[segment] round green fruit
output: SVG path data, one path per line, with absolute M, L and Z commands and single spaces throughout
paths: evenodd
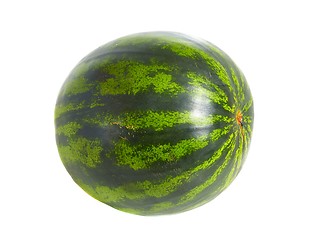
M 140 215 L 152 215 L 178 213 L 197 207 L 213 199 L 229 186 L 241 169 L 244 162 L 250 145 L 253 122 L 253 100 L 247 83 L 243 74 L 230 58 L 220 49 L 208 42 L 177 33 L 167 32 L 149 32 L 123 37 L 102 46 L 83 58 L 72 71 L 61 88 L 57 101 L 55 111 L 56 142 L 62 162 L 74 181 L 85 191 L 94 198 L 119 210 Z

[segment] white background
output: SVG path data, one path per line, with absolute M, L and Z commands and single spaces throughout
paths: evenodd
M 317 159 L 316 155 L 317 141 L 316 87 L 317 77 L 317 18 L 315 1 L 302 0 L 298 1 L 225 1 L 176 1 L 171 0 L 149 1 L 105 1 L 7 1 L 0 2 L 0 128 L 0 159 L 0 239 L 152 239 L 236 239 L 240 240 L 257 239 L 317 239 Z M 255 117 L 254 134 L 249 155 L 242 171 L 232 185 L 216 199 L 200 208 L 178 215 L 154 217 L 143 217 L 119 212 L 95 200 L 82 191 L 72 180 L 60 161 L 55 143 L 54 128 L 54 107 L 58 92 L 68 74 L 81 58 L 102 44 L 128 34 L 156 30 L 176 31 L 203 38 L 215 44 L 229 54 L 245 74 L 253 93 L 255 105 Z

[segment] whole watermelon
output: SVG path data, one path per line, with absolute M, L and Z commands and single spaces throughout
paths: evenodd
M 82 59 L 72 71 L 61 88 L 56 104 L 55 113 L 56 140 L 61 160 L 74 181 L 85 191 L 94 198 L 119 210 L 140 215 L 152 215 L 178 213 L 195 208 L 213 199 L 229 186 L 241 169 L 244 162 L 250 145 L 253 122 L 253 102 L 250 90 L 243 74 L 230 58 L 220 49 L 208 42 L 177 33 L 169 32 L 151 32 L 131 35 L 113 41 L 100 47 Z

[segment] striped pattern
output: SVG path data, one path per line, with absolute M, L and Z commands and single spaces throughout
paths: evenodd
M 230 185 L 240 171 L 247 154 L 251 140 L 253 121 L 253 103 L 251 94 L 243 74 L 226 54 L 210 43 L 180 34 L 159 32 L 132 35 L 116 40 L 97 49 L 82 60 L 70 74 L 62 87 L 57 100 L 55 112 L 56 140 L 60 156 L 67 170 L 77 184 L 93 197 L 117 209 L 135 214 L 148 215 L 177 213 L 197 207 L 213 199 Z

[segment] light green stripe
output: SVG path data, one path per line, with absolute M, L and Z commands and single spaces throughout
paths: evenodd
M 157 145 L 153 145 L 146 147 L 142 145 L 138 145 L 134 146 L 129 144 L 127 140 L 122 140 L 115 145 L 114 154 L 116 155 L 117 163 L 120 165 L 127 165 L 133 169 L 136 170 L 147 168 L 149 167 L 154 163 L 158 161 L 172 162 L 177 161 L 181 158 L 185 156 L 190 154 L 195 151 L 203 148 L 208 145 L 208 141 L 207 136 L 202 136 L 202 137 L 183 140 L 174 145 L 168 144 Z
M 243 147 L 246 146 L 247 146 L 245 142 L 244 144 L 243 136 L 240 135 L 239 145 L 234 157 L 234 161 L 233 166 L 224 184 L 219 190 L 219 192 L 220 192 L 229 186 L 233 180 L 234 180 L 238 173 L 241 167 L 243 155 Z
M 133 112 L 121 115 L 118 119 L 118 125 L 123 126 L 129 129 L 135 130 L 143 128 L 152 128 L 157 131 L 160 131 L 168 127 L 172 127 L 176 125 L 191 122 L 191 117 L 190 112 L 167 111 L 162 111 L 158 112 L 149 110 L 144 112 Z
M 243 122 L 246 123 L 250 124 L 252 121 L 250 116 L 246 115 L 244 115 L 243 118 Z
M 250 146 L 251 140 L 251 132 L 245 132 L 245 142 L 246 140 L 245 145 L 245 154 L 246 154 L 248 150 L 248 146 Z
M 188 83 L 194 86 L 194 88 L 192 91 L 194 96 L 201 96 L 201 98 L 205 96 L 206 97 L 211 101 L 220 105 L 226 110 L 232 113 L 234 112 L 235 106 L 229 106 L 228 97 L 223 90 L 209 79 L 204 76 L 199 75 L 196 73 L 192 72 L 188 72 L 186 76 L 192 80 Z
M 204 51 L 195 46 L 190 42 L 186 41 L 181 42 L 168 44 L 163 47 L 164 49 L 168 49 L 173 52 L 180 56 L 189 57 L 187 58 L 197 59 L 202 58 L 213 71 L 219 78 L 228 88 L 230 92 L 234 92 L 230 82 L 230 79 L 226 70 L 224 66 L 223 66 L 210 55 Z
M 211 141 L 214 142 L 221 138 L 223 136 L 229 133 L 230 129 L 234 126 L 232 124 L 222 128 L 214 129 L 210 134 L 196 138 L 182 140 L 177 143 L 173 145 L 169 144 L 155 145 L 146 146 L 142 145 L 131 145 L 127 139 L 123 139 L 116 143 L 113 151 L 107 154 L 109 157 L 114 153 L 118 165 L 126 165 L 130 167 L 135 170 L 138 170 L 148 168 L 154 163 L 159 161 L 172 162 L 180 160 L 181 158 L 207 146 Z
M 124 113 L 120 115 L 116 116 L 109 114 L 102 115 L 101 113 L 94 118 L 89 118 L 85 119 L 86 122 L 97 125 L 101 126 L 105 126 L 116 125 L 120 127 L 124 127 L 128 129 L 135 130 L 146 128 L 152 128 L 158 131 L 162 130 L 167 127 L 172 127 L 175 125 L 190 122 L 190 112 L 180 112 L 176 111 L 162 112 L 164 111 L 158 112 L 149 110 L 142 112 L 134 112 Z
M 223 136 L 229 133 L 230 130 L 233 126 L 233 124 L 226 126 L 222 128 L 216 129 L 213 130 L 210 135 L 211 135 L 210 138 L 211 136 L 211 141 L 214 142 L 221 138 Z
M 237 95 L 238 95 L 239 99 L 239 101 L 243 101 L 241 96 L 242 94 L 244 99 L 244 94 L 241 87 L 238 79 L 233 68 L 230 68 L 231 75 L 233 82 L 236 87 L 237 91 L 237 93 L 234 90 L 233 94 L 236 104 L 238 103 Z
M 81 76 L 67 81 L 63 87 L 64 92 L 62 93 L 69 96 L 84 93 L 90 90 L 93 86 L 93 84 L 92 83 L 88 83 L 88 81 L 85 77 Z
M 151 90 L 152 90 L 156 93 L 162 94 L 163 93 L 168 93 L 174 95 L 178 94 L 185 91 L 184 88 L 175 82 L 174 82 L 171 74 L 175 69 L 175 68 L 155 62 L 154 60 L 147 65 L 139 62 L 126 60 L 118 61 L 120 62 L 104 65 L 102 71 L 103 71 L 113 77 L 107 79 L 107 80 L 100 83 L 100 95 L 111 95 L 124 94 L 133 95 Z
M 241 88 L 244 90 L 242 91 L 246 91 L 245 86 L 246 80 L 244 75 L 239 69 L 239 73 L 241 81 Z
M 200 51 L 193 46 L 192 47 L 192 43 L 185 39 L 184 40 L 180 39 L 176 41 L 178 42 L 173 42 L 165 45 L 161 48 L 163 49 L 166 49 L 171 51 L 175 53 L 179 56 L 181 56 L 193 59 L 198 59 L 200 56 Z
M 247 112 L 249 110 L 253 104 L 253 102 L 252 98 L 243 106 L 242 111 L 243 113 Z
M 93 197 L 103 202 L 108 203 L 119 202 L 117 201 L 123 200 L 127 198 L 131 200 L 137 199 L 141 197 L 143 193 L 137 192 L 133 192 L 129 191 L 129 186 L 123 186 L 115 188 L 113 188 L 106 186 L 101 186 L 93 187 L 84 183 L 79 179 L 74 179 L 76 183 L 80 185 L 83 189 L 85 191 Z
M 250 144 L 251 139 L 252 131 L 251 125 L 252 121 L 250 116 L 244 116 L 244 124 L 243 128 L 244 130 L 244 134 L 245 134 L 247 139 L 247 143 Z
M 68 137 L 69 137 L 76 134 L 78 130 L 82 127 L 79 123 L 75 122 L 68 122 L 67 124 L 60 126 L 56 129 L 56 133 L 59 135 L 63 134 L 64 135 Z
M 218 193 L 220 193 L 230 185 L 234 179 L 236 175 L 236 171 L 237 167 L 236 166 L 236 162 L 234 162 L 234 167 L 232 167 L 226 179 L 225 183 L 221 186 L 220 185 L 216 191 L 216 195 Z
M 241 167 L 243 154 L 243 141 L 239 140 L 239 146 L 237 150 L 233 159 L 234 159 L 233 165 L 223 185 L 218 187 L 215 194 L 220 193 L 229 186 L 236 177 Z M 241 135 L 240 138 L 242 137 Z
M 60 156 L 64 163 L 68 164 L 71 163 L 79 161 L 80 162 L 88 167 L 92 168 L 97 166 L 101 161 L 100 155 L 102 150 L 103 150 L 101 143 L 98 139 L 94 140 L 91 140 L 81 137 L 76 139 L 71 139 L 68 144 L 69 145 L 59 145 L 58 148 Z
M 91 124 L 98 125 L 102 127 L 106 126 L 117 125 L 117 126 L 136 131 L 140 129 L 145 129 L 150 128 L 156 131 L 161 131 L 166 128 L 172 127 L 179 124 L 192 124 L 198 126 L 206 126 L 218 122 L 225 122 L 227 123 L 232 122 L 232 118 L 224 116 L 216 115 L 211 115 L 204 117 L 196 116 L 195 110 L 192 112 L 188 111 L 183 112 L 175 111 L 156 111 L 149 110 L 145 111 L 133 112 L 125 113 L 115 116 L 108 114 L 99 114 L 93 118 L 86 118 L 84 121 Z
M 212 115 L 212 119 L 213 123 L 219 122 L 232 123 L 234 120 L 235 122 L 235 119 L 227 116 L 221 115 Z
M 103 102 L 97 97 L 92 97 L 89 107 L 89 108 L 93 109 L 92 108 L 105 106 L 106 104 Z
M 251 125 L 250 124 L 246 124 L 244 127 L 244 128 L 247 132 L 251 134 L 252 132 Z
M 201 53 L 205 60 L 211 68 L 217 75 L 222 82 L 228 87 L 229 91 L 233 93 L 234 92 L 232 87 L 231 84 L 230 79 L 228 75 L 228 73 L 223 65 L 222 65 L 217 61 L 213 58 L 204 52 Z
M 78 104 L 68 103 L 70 104 L 64 105 L 56 105 L 55 110 L 55 119 L 59 118 L 61 115 L 70 111 L 74 111 L 84 108 L 84 101 Z
M 162 210 L 170 208 L 174 206 L 174 203 L 167 201 L 165 202 L 158 203 L 154 205 L 153 205 L 149 211 L 153 213 L 156 213 L 161 211 Z

